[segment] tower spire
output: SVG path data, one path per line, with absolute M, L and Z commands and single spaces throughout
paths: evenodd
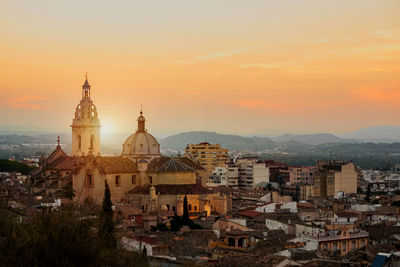
M 140 115 L 137 120 L 138 122 L 138 132 L 143 132 L 147 131 L 145 129 L 145 119 L 143 115 L 142 106 L 141 104 L 141 106 Z
M 85 77 L 85 81 L 82 87 L 82 98 L 90 98 L 90 87 L 91 87 L 88 81 L 88 75 L 86 71 Z
M 60 148 L 60 136 L 58 136 L 57 139 L 57 148 Z

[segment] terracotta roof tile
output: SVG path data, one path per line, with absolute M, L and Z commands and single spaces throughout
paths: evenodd
M 164 195 L 168 194 L 173 195 L 193 195 L 208 194 L 213 193 L 205 187 L 202 186 L 197 184 L 158 184 L 160 185 L 155 185 L 157 195 L 158 193 Z M 129 194 L 149 194 L 150 192 L 151 185 L 145 185 L 143 186 L 139 186 L 129 191 Z
M 239 211 L 239 215 L 245 216 L 246 217 L 253 218 L 259 216 L 263 214 L 264 213 L 253 210 L 245 210 L 243 211 Z

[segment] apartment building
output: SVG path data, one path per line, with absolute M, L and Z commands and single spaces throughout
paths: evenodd
M 216 144 L 214 145 L 207 142 L 203 142 L 195 145 L 193 144 L 188 145 L 185 149 L 185 155 L 193 160 L 198 162 L 207 172 L 208 176 L 212 174 L 216 167 L 225 167 L 229 160 L 229 149 L 222 148 L 220 144 Z
M 289 168 L 288 166 L 289 179 L 289 183 L 290 185 L 303 184 L 308 184 L 306 185 L 312 184 L 313 179 L 316 168 L 315 166 L 290 166 Z
M 266 160 L 265 163 L 266 166 L 269 170 L 269 182 L 287 183 L 289 180 L 289 176 L 288 167 L 287 163 L 283 162 L 279 162 L 272 160 Z
M 262 182 L 269 182 L 269 170 L 266 166 L 264 162 L 260 162 L 257 157 L 244 157 L 236 159 L 236 165 L 238 168 L 239 175 L 238 184 L 238 188 L 246 188 L 250 189 Z
M 336 196 L 343 193 L 346 194 L 350 194 L 357 193 L 357 183 L 358 175 L 355 167 L 353 163 L 349 163 L 344 161 L 317 161 L 317 170 L 313 179 L 314 185 L 314 196 L 319 196 L 323 197 L 332 196 Z

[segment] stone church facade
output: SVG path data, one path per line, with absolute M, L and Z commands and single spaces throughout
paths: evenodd
M 100 123 L 95 105 L 90 97 L 90 88 L 87 78 L 82 88 L 82 98 L 76 109 L 72 125 L 72 150 L 71 155 L 67 155 L 58 144 L 55 150 L 46 158 L 42 157 L 38 168 L 32 172 L 32 185 L 36 192 L 43 191 L 47 194 L 56 194 L 67 185 L 71 185 L 76 194 L 74 200 L 80 203 L 90 200 L 100 204 L 104 195 L 105 179 L 110 187 L 112 203 L 129 203 L 146 214 L 156 215 L 162 212 L 176 212 L 180 216 L 183 212 L 183 199 L 187 195 L 189 210 L 192 214 L 229 214 L 231 210 L 231 196 L 213 192 L 203 186 L 206 176 L 206 171 L 197 163 L 188 158 L 179 156 L 175 157 L 162 156 L 160 152 L 160 143 L 146 130 L 146 121 L 142 111 L 137 120 L 137 130 L 123 144 L 122 152 L 120 156 L 109 157 L 101 156 L 100 149 Z

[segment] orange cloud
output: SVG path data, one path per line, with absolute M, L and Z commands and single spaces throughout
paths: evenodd
M 364 102 L 373 102 L 378 104 L 391 105 L 397 105 L 400 101 L 400 90 L 390 89 L 381 89 L 373 87 L 362 87 L 355 91 L 357 98 Z
M 43 109 L 43 106 L 36 102 L 38 102 L 43 101 L 48 99 L 46 97 L 36 96 L 20 96 L 22 97 L 8 99 L 7 104 L 12 107 L 14 108 L 21 109 L 34 110 Z
M 287 98 L 283 100 L 249 99 L 245 99 L 234 102 L 233 104 L 240 107 L 251 109 L 263 110 L 285 114 L 297 114 L 300 112 L 302 113 L 319 111 L 328 109 L 333 107 L 338 106 L 343 104 L 343 102 L 337 101 L 310 101 L 290 99 Z

